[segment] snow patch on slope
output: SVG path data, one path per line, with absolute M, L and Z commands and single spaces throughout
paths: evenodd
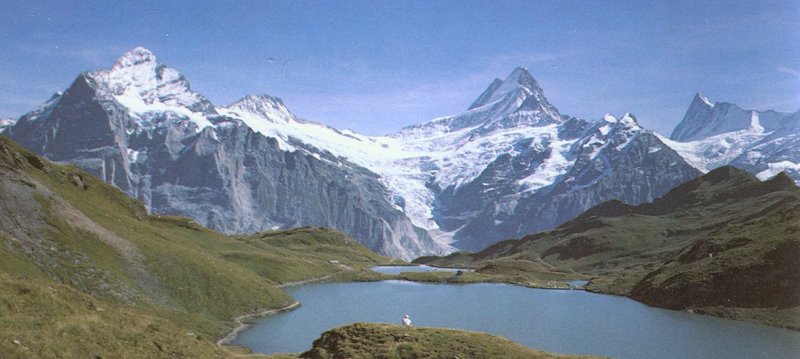
M 705 173 L 729 163 L 736 158 L 746 152 L 751 144 L 764 137 L 762 132 L 747 130 L 743 130 L 712 136 L 699 140 L 687 142 L 674 141 L 660 134 L 656 134 L 658 138 L 668 146 L 677 152 L 693 167 Z
M 0 133 L 2 133 L 5 129 L 10 127 L 14 125 L 16 122 L 16 120 L 14 119 L 0 119 Z
M 571 148 L 578 139 L 568 140 L 562 140 L 557 136 L 557 132 L 551 132 L 548 137 L 552 151 L 550 156 L 539 166 L 535 170 L 532 174 L 518 181 L 519 184 L 525 192 L 532 192 L 552 184 L 561 176 L 566 173 L 574 164 L 572 160 L 568 159 Z
M 757 177 L 761 180 L 766 180 L 773 177 L 781 172 L 800 172 L 800 163 L 796 163 L 789 161 L 780 161 L 782 162 L 770 163 L 768 165 L 768 169 L 765 170 L 757 174 Z
M 130 115 L 135 118 L 140 120 L 142 124 L 147 122 L 153 114 L 166 113 L 172 113 L 180 117 L 186 118 L 196 124 L 198 132 L 204 128 L 214 125 L 201 113 L 192 111 L 185 107 L 177 106 L 172 106 L 160 101 L 155 101 L 147 104 L 144 99 L 133 91 L 127 91 L 120 95 L 114 96 L 119 103 L 128 108 Z

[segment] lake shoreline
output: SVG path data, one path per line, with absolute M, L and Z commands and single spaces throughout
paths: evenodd
M 267 309 L 255 312 L 251 312 L 236 316 L 233 320 L 237 325 L 229 333 L 215 342 L 218 347 L 231 346 L 231 344 L 235 340 L 239 333 L 249 328 L 253 324 L 245 321 L 280 314 L 294 310 L 301 306 L 300 302 L 295 300 L 294 302 L 284 307 L 272 309 Z M 291 287 L 324 282 L 341 274 L 353 270 L 348 268 L 326 275 L 303 280 L 287 282 L 278 285 L 275 287 L 282 289 Z
M 495 274 L 487 274 L 481 277 L 458 278 L 457 276 L 444 276 L 441 271 L 434 275 L 430 274 L 435 272 L 404 272 L 392 275 L 393 279 L 421 283 L 456 284 L 501 283 L 535 289 L 568 290 L 581 290 L 593 293 L 617 296 L 627 298 L 654 308 L 665 309 L 674 311 L 751 323 L 795 331 L 800 331 L 800 308 L 789 309 L 767 308 L 713 307 L 699 307 L 680 309 L 664 308 L 641 302 L 624 293 L 608 290 L 600 286 L 592 286 L 591 281 L 599 277 L 590 278 L 584 277 L 589 280 L 583 286 L 573 286 L 563 280 L 538 280 L 534 278 L 527 280 Z M 442 269 L 455 269 L 451 267 L 423 264 L 430 267 Z M 470 274 L 477 274 L 475 271 Z
M 216 344 L 219 347 L 223 347 L 227 345 L 231 345 L 231 342 L 235 340 L 239 333 L 249 328 L 253 323 L 245 322 L 243 321 L 247 320 L 280 314 L 296 309 L 302 304 L 298 300 L 284 307 L 275 309 L 269 309 L 256 312 L 246 313 L 234 318 L 234 322 L 238 325 L 225 336 L 217 341 Z
M 391 280 L 373 284 L 345 282 L 297 287 L 289 291 L 294 298 L 303 303 L 303 308 L 290 314 L 291 320 L 269 318 L 239 335 L 236 344 L 258 353 L 293 353 L 306 351 L 310 343 L 330 328 L 357 322 L 376 323 L 393 323 L 405 313 L 409 313 L 417 326 L 444 328 L 457 328 L 505 337 L 531 348 L 540 348 L 551 352 L 614 355 L 628 352 L 637 353 L 636 349 L 617 350 L 611 343 L 627 341 L 628 334 L 606 340 L 595 337 L 587 343 L 562 346 L 563 338 L 589 338 L 597 331 L 606 332 L 623 324 L 633 323 L 647 331 L 657 325 L 678 338 L 696 347 L 700 334 L 686 337 L 685 333 L 697 328 L 697 333 L 710 333 L 708 339 L 722 349 L 710 351 L 717 354 L 730 352 L 725 334 L 720 340 L 715 333 L 739 334 L 743 331 L 754 334 L 747 336 L 762 339 L 753 342 L 754 348 L 767 349 L 773 353 L 785 353 L 786 343 L 779 340 L 783 336 L 797 337 L 784 331 L 766 341 L 761 333 L 773 333 L 774 329 L 745 326 L 729 321 L 723 322 L 712 320 L 710 316 L 698 316 L 648 306 L 621 296 L 587 292 L 563 290 L 527 290 L 533 288 L 507 283 L 487 283 L 477 286 L 466 286 L 431 285 L 422 287 L 411 282 Z M 673 349 L 658 337 L 648 342 L 652 349 L 665 353 Z M 493 303 L 497 309 L 473 310 L 482 304 Z M 506 299 L 497 301 L 499 296 Z
M 556 281 L 549 281 L 538 285 L 528 282 L 521 282 L 495 276 L 480 279 L 476 278 L 469 281 L 451 281 L 447 279 L 457 278 L 456 275 L 434 278 L 423 278 L 398 274 L 385 274 L 383 278 L 339 280 L 336 282 L 378 282 L 388 280 L 399 280 L 419 283 L 452 285 L 485 283 L 490 284 L 504 284 L 533 289 L 568 290 L 577 290 L 626 298 L 641 303 L 625 295 L 594 289 L 587 289 L 585 285 L 578 287 Z M 253 324 L 245 321 L 280 314 L 297 309 L 301 304 L 298 300 L 289 305 L 281 308 L 265 310 L 253 313 L 246 313 L 233 319 L 238 325 L 224 337 L 215 342 L 219 347 L 228 346 L 235 340 L 239 333 L 249 328 Z M 697 310 L 672 310 L 678 312 L 684 312 L 706 316 L 752 323 L 795 331 L 800 331 L 798 327 L 788 324 L 772 321 L 758 320 L 761 319 L 746 316 L 734 315 L 731 312 L 739 308 L 730 308 L 726 311 L 702 310 L 706 308 L 697 308 Z M 338 272 L 323 276 L 310 279 L 283 283 L 276 287 L 284 288 L 325 282 L 348 270 L 343 270 Z M 557 282 L 566 286 L 553 285 Z M 405 265 L 402 267 L 411 267 L 415 265 Z M 642 303 L 649 307 L 658 308 L 653 306 Z M 435 267 L 441 269 L 447 267 Z M 446 273 L 442 271 L 436 273 Z
M 602 288 L 597 288 L 590 287 L 582 290 L 592 293 L 616 296 L 626 298 L 645 305 L 649 307 L 663 309 L 673 311 L 718 318 L 761 325 L 800 332 L 800 308 L 796 307 L 780 309 L 781 308 L 756 308 L 734 307 L 715 306 L 703 307 L 693 307 L 682 309 L 666 308 L 642 302 L 635 299 L 629 295 L 617 293 L 613 291 L 607 291 Z

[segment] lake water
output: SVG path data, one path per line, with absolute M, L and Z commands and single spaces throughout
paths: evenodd
M 589 282 L 586 280 L 574 280 L 567 283 L 569 284 L 569 285 L 576 288 L 583 288 Z
M 287 292 L 303 304 L 299 309 L 275 316 L 263 318 L 238 336 L 234 343 L 261 353 L 300 352 L 308 350 L 321 333 L 331 328 L 354 322 L 399 323 L 404 314 L 409 314 L 415 326 L 446 327 L 486 332 L 506 337 L 529 347 L 559 353 L 604 355 L 619 358 L 797 358 L 800 352 L 800 333 L 793 331 L 741 322 L 648 307 L 627 298 L 591 293 L 579 290 L 557 290 L 535 289 L 503 284 L 478 284 L 460 285 L 426 284 L 403 281 L 384 281 L 367 283 L 329 283 L 287 288 Z
M 425 265 L 420 265 L 418 266 L 378 266 L 370 268 L 372 270 L 380 273 L 389 274 L 399 274 L 403 272 L 433 272 L 438 271 L 455 272 L 459 270 L 467 271 L 471 271 L 471 270 L 452 268 L 445 268 L 433 267 Z

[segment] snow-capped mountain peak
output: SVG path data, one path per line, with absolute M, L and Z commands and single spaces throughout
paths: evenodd
M 325 225 L 349 231 L 370 247 L 408 259 L 421 254 L 480 248 L 494 241 L 554 227 L 595 204 L 612 198 L 634 203 L 649 200 L 698 172 L 639 125 L 633 115 L 609 116 L 590 122 L 562 115 L 547 100 L 541 87 L 525 68 L 516 68 L 502 80 L 494 80 L 468 110 L 408 128 L 392 136 L 371 137 L 295 118 L 279 98 L 263 95 L 246 97 L 226 107 L 216 107 L 190 89 L 188 82 L 179 72 L 159 63 L 149 49 L 135 48 L 124 55 L 109 69 L 83 74 L 64 95 L 51 102 L 58 110 L 42 111 L 43 121 L 22 120 L 10 130 L 12 137 L 23 139 L 41 152 L 55 154 L 60 161 L 74 161 L 147 202 L 155 211 L 184 214 L 227 231 L 260 230 L 274 226 Z M 104 126 L 87 126 L 89 119 Z M 86 127 L 96 131 L 86 137 Z
M 213 105 L 205 98 L 191 90 L 188 80 L 178 71 L 158 62 L 154 54 L 149 50 L 143 47 L 136 47 L 121 56 L 110 69 L 92 72 L 87 75 L 102 86 L 106 87 L 110 95 L 127 108 L 133 117 L 140 119 L 142 123 L 150 121 L 153 113 L 171 112 L 181 117 L 187 118 L 196 124 L 199 129 L 212 125 L 204 115 L 216 112 Z
M 157 95 L 158 81 L 158 73 L 157 69 L 159 65 L 154 54 L 150 51 L 142 47 L 137 47 L 122 55 L 109 70 L 104 70 L 97 73 L 109 86 L 115 96 L 119 96 L 129 92 L 134 92 L 143 97 L 148 103 L 154 101 Z
M 619 125 L 624 128 L 629 129 L 639 129 L 641 128 L 637 120 L 633 114 L 629 113 L 625 113 L 618 121 Z
M 226 107 L 228 110 L 248 113 L 260 116 L 266 119 L 273 121 L 288 122 L 296 118 L 286 107 L 281 99 L 269 95 L 263 94 L 261 95 L 249 95 Z
M 117 59 L 111 69 L 119 69 L 137 66 L 149 66 L 153 68 L 157 65 L 157 60 L 154 54 L 149 49 L 139 46 L 127 52 Z
M 476 109 L 484 106 L 493 105 L 499 102 L 504 103 L 504 107 L 515 110 L 520 108 L 528 98 L 532 98 L 539 102 L 543 102 L 543 106 L 551 106 L 544 97 L 543 91 L 537 82 L 525 67 L 517 67 L 503 80 L 495 79 L 489 86 L 471 105 L 468 110 Z M 533 108 L 531 101 L 527 106 Z
M 706 97 L 700 92 L 697 92 L 693 101 L 698 101 L 703 103 L 709 107 L 714 107 L 714 104 Z
M 604 137 L 610 136 L 612 134 L 625 131 L 630 132 L 634 132 L 644 130 L 639 124 L 635 116 L 629 113 L 626 113 L 622 116 L 618 118 L 611 114 L 607 113 L 589 129 L 589 132 L 595 132 Z
M 698 132 L 703 130 L 703 128 L 707 126 L 707 120 L 714 109 L 714 105 L 704 96 L 698 92 L 694 97 L 681 122 L 676 127 L 670 137 L 673 140 L 684 141 L 696 136 Z
M 676 127 L 669 138 L 676 141 L 694 141 L 712 136 L 735 131 L 764 132 L 765 128 L 769 130 L 779 124 L 777 119 L 784 115 L 771 111 L 764 112 L 752 110 L 745 110 L 734 104 L 723 102 L 717 102 L 713 104 L 699 92 L 694 98 L 681 122 Z
M 800 142 L 800 111 L 791 114 L 772 111 L 745 110 L 734 104 L 723 102 L 712 103 L 698 92 L 691 103 L 683 119 L 675 129 L 669 139 L 661 138 L 661 140 L 677 151 L 694 167 L 704 172 L 729 164 L 744 168 L 758 175 L 762 179 L 766 179 L 784 170 L 800 184 Z
M 408 138 L 433 137 L 461 131 L 470 132 L 463 138 L 472 138 L 477 135 L 485 135 L 500 130 L 506 130 L 516 128 L 545 126 L 564 122 L 566 118 L 559 113 L 557 109 L 548 102 L 542 89 L 525 67 L 519 67 L 514 70 L 503 80 L 495 79 L 487 88 L 472 104 L 466 111 L 450 116 L 438 118 L 422 124 L 405 128 L 396 136 Z
M 0 119 L 0 133 L 2 133 L 5 129 L 10 127 L 12 126 L 16 123 L 16 119 Z
M 636 117 L 629 113 L 625 113 L 622 117 L 618 118 L 610 114 L 605 115 L 590 128 L 583 139 L 578 143 L 584 153 L 592 153 L 589 157 L 594 158 L 607 146 L 614 146 L 619 150 L 624 148 L 642 132 L 647 131 L 638 124 Z

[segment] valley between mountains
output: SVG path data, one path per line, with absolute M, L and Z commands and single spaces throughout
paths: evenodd
M 278 97 L 255 94 L 221 107 L 195 92 L 180 72 L 158 61 L 152 52 L 140 46 L 122 55 L 110 68 L 80 73 L 71 85 L 19 119 L 0 120 L 0 351 L 3 357 L 229 357 L 249 354 L 242 348 L 214 345 L 238 325 L 242 314 L 268 312 L 298 305 L 280 286 L 317 281 L 372 281 L 390 279 L 448 283 L 501 282 L 541 288 L 569 288 L 569 280 L 588 280 L 586 290 L 628 297 L 649 305 L 800 330 L 800 118 L 800 113 L 747 110 L 696 94 L 681 122 L 669 137 L 644 129 L 632 113 L 586 120 L 561 113 L 526 68 L 515 68 L 503 79 L 494 79 L 467 109 L 383 136 L 368 136 L 295 117 Z M 393 326 L 358 324 L 327 331 L 303 357 L 323 357 L 337 350 L 352 356 L 390 353 L 400 345 L 421 355 L 462 355 L 459 348 L 442 345 L 454 340 L 475 341 L 474 353 L 510 353 L 507 357 L 552 357 L 482 334 L 418 328 L 416 344 L 409 346 Z M 390 277 L 367 270 L 374 265 L 413 262 L 475 270 L 461 273 L 406 273 Z
M 240 329 L 242 313 L 271 313 L 298 307 L 298 303 L 280 288 L 285 285 L 318 281 L 370 281 L 395 278 L 366 269 L 378 265 L 396 263 L 393 259 L 375 254 L 346 235 L 329 229 L 308 227 L 234 236 L 212 231 L 187 218 L 148 214 L 143 204 L 75 167 L 50 163 L 0 135 L 0 285 L 0 352 L 3 358 L 64 357 L 210 358 L 257 357 L 244 348 L 224 345 L 232 330 Z M 403 350 L 421 355 L 498 355 L 511 358 L 570 358 L 583 356 L 557 355 L 529 349 L 508 340 L 486 334 L 443 329 L 415 328 L 413 344 Z M 397 341 L 398 326 L 362 324 L 332 331 L 302 357 L 323 357 L 341 337 L 341 349 L 353 356 L 364 357 L 393 351 L 393 346 L 383 347 L 388 341 Z M 452 345 L 468 339 L 473 346 Z M 373 341 L 374 346 L 359 346 L 364 340 Z M 274 358 L 295 357 L 299 355 L 278 355 Z
M 336 228 L 381 254 L 410 260 L 421 255 L 450 253 L 455 250 L 479 250 L 498 241 L 554 228 L 603 201 L 618 200 L 635 205 L 651 201 L 678 185 L 719 166 L 731 163 L 766 179 L 782 171 L 800 181 L 799 112 L 749 111 L 727 103 L 713 104 L 699 93 L 670 139 L 641 127 L 633 114 L 586 120 L 563 114 L 547 100 L 541 87 L 525 68 L 514 69 L 506 78 L 494 80 L 464 112 L 443 117 L 384 136 L 366 136 L 295 117 L 279 98 L 266 95 L 247 96 L 228 106 L 218 106 L 191 90 L 188 79 L 178 71 L 159 62 L 151 51 L 138 47 L 120 57 L 111 68 L 80 74 L 70 86 L 18 120 L 3 133 L 36 153 L 54 161 L 76 164 L 142 202 L 153 213 L 185 216 L 211 228 L 228 233 L 251 233 L 264 230 L 310 225 Z

